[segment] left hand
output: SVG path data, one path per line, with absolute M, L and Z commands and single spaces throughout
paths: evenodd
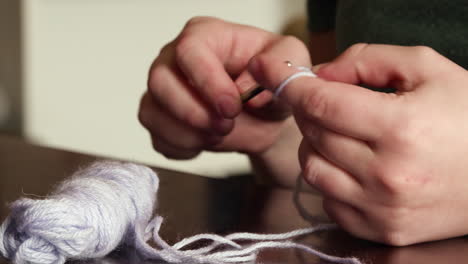
M 458 236 L 468 234 L 468 72 L 428 47 L 408 47 L 381 45 L 357 44 L 350 48 L 334 61 L 323 66 L 316 71 L 319 78 L 299 78 L 291 82 L 280 97 L 292 107 L 296 121 L 304 137 L 299 152 L 299 158 L 306 181 L 321 191 L 324 197 L 324 209 L 342 228 L 359 237 L 398 246 Z M 274 88 L 296 70 L 285 66 L 282 61 L 295 58 L 280 58 L 260 54 L 250 62 L 250 70 L 257 81 L 265 87 Z M 363 84 L 375 87 L 392 87 L 397 89 L 396 93 L 387 94 L 364 89 L 357 84 Z

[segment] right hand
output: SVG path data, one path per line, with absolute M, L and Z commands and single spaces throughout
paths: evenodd
M 299 78 L 290 82 L 281 94 L 281 99 L 292 106 L 298 126 L 305 135 L 298 154 L 305 180 L 324 195 L 324 208 L 328 215 L 350 233 L 362 238 L 397 246 L 404 246 L 417 243 L 468 235 L 468 178 L 467 173 L 468 165 L 468 108 L 467 97 L 468 71 L 428 47 L 411 47 L 371 44 L 356 44 L 348 49 L 335 60 L 314 70 L 319 78 Z M 276 87 L 296 70 L 284 66 L 278 58 L 265 56 L 251 62 L 249 68 L 258 82 L 268 88 Z M 378 88 L 394 87 L 397 93 L 383 93 L 361 88 L 360 84 Z
M 203 150 L 234 151 L 255 155 L 266 152 L 291 130 L 288 126 L 295 125 L 286 106 L 272 99 L 271 93 L 266 91 L 258 95 L 242 107 L 239 94 L 255 85 L 255 81 L 246 69 L 250 59 L 258 53 L 271 53 L 283 58 L 289 58 L 288 54 L 305 59 L 301 64 L 310 64 L 308 52 L 304 44 L 295 38 L 280 36 L 260 29 L 206 17 L 198 17 L 190 20 L 175 40 L 167 44 L 153 63 L 149 74 L 148 89 L 141 101 L 139 116 L 140 121 L 150 132 L 154 148 L 168 158 L 181 159 L 193 158 Z

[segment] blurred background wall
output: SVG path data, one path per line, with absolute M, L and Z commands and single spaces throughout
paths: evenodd
M 247 159 L 239 154 L 215 154 L 206 153 L 191 161 L 169 161 L 152 150 L 148 134 L 137 121 L 137 111 L 140 97 L 146 88 L 148 67 L 163 45 L 174 38 L 189 18 L 198 15 L 208 15 L 257 26 L 278 33 L 293 17 L 302 16 L 305 8 L 305 0 L 244 0 L 230 1 L 208 0 L 63 0 L 0 0 L 0 126 L 2 130 L 20 134 L 39 144 L 121 159 L 137 161 L 158 166 L 214 176 L 219 176 L 248 171 Z
M 21 31 L 21 14 L 20 1 L 8 0 L 0 0 L 0 131 L 5 133 L 20 134 L 22 130 L 23 117 L 22 104 L 22 79 L 21 56 L 22 52 Z

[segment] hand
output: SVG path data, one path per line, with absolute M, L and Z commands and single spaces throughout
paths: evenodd
M 289 46 L 306 53 L 299 41 L 295 41 L 255 28 L 226 22 L 215 18 L 198 17 L 189 21 L 177 38 L 164 47 L 152 66 L 149 75 L 148 90 L 142 99 L 139 116 L 142 123 L 151 133 L 155 149 L 171 158 L 192 158 L 205 149 L 212 149 L 224 151 L 262 152 L 274 142 L 279 134 L 280 128 L 286 116 L 284 106 L 270 104 L 272 96 L 267 92 L 261 94 L 249 102 L 248 109 L 242 111 L 240 93 L 253 86 L 255 82 L 245 69 L 251 57 L 268 47 L 287 42 Z M 270 108 L 269 114 L 262 112 L 265 108 Z M 275 113 L 281 115 L 276 118 Z
M 304 137 L 299 152 L 300 163 L 306 181 L 321 191 L 324 197 L 323 206 L 330 217 L 346 230 L 359 237 L 398 246 L 468 234 L 468 88 L 468 72 L 429 48 L 359 44 L 351 47 L 333 62 L 324 65 L 317 70 L 318 78 L 299 78 L 291 82 L 282 93 L 281 98 L 291 106 L 298 125 Z M 283 66 L 282 61 L 288 57 L 280 58 L 260 55 L 251 61 L 250 70 L 257 81 L 266 87 L 275 87 L 296 70 Z M 397 93 L 385 94 L 361 88 L 358 83 L 376 87 L 394 87 Z
M 293 50 L 295 55 L 304 59 L 304 63 L 310 63 L 307 49 L 304 44 L 295 38 L 280 36 L 257 28 L 231 23 L 210 17 L 198 17 L 190 20 L 176 39 L 165 46 L 154 62 L 149 72 L 148 90 L 141 100 L 139 115 L 140 121 L 150 132 L 155 149 L 167 157 L 177 159 L 186 159 L 194 157 L 204 150 L 225 151 L 237 151 L 245 153 L 258 160 L 277 159 L 278 155 L 265 154 L 279 148 L 294 149 L 291 144 L 298 146 L 300 141 L 299 132 L 291 116 L 290 109 L 284 104 L 272 99 L 271 93 L 266 91 L 258 95 L 242 107 L 239 94 L 257 84 L 246 69 L 249 61 L 253 56 L 260 52 L 276 55 Z M 286 162 L 284 167 L 299 170 L 298 162 Z M 284 146 L 286 141 L 290 146 Z

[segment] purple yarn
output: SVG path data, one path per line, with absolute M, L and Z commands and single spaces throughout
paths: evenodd
M 112 162 L 97 162 L 73 175 L 71 179 L 64 182 L 50 195 L 43 200 L 21 199 L 11 204 L 11 213 L 0 227 L 0 254 L 16 263 L 61 264 L 70 259 L 79 260 L 103 257 L 120 245 L 125 244 L 133 247 L 145 258 L 162 260 L 175 263 L 207 263 L 212 264 L 253 262 L 260 251 L 267 248 L 279 249 L 284 248 L 294 248 L 310 253 L 328 261 L 344 264 L 360 264 L 358 259 L 336 257 L 325 254 L 310 247 L 293 241 L 295 237 L 311 234 L 320 230 L 329 230 L 336 225 L 321 225 L 280 234 L 268 234 L 236 233 L 223 237 L 213 234 L 201 234 L 186 238 L 171 246 L 158 235 L 163 219 L 159 216 L 152 218 L 159 182 L 157 176 L 150 168 L 130 163 Z M 211 240 L 212 243 L 204 247 L 194 249 L 190 248 L 201 240 Z M 151 247 L 147 242 L 150 238 L 158 248 Z
M 155 173 L 149 168 L 129 163 L 111 162 L 99 162 L 77 172 L 68 180 L 62 183 L 56 191 L 43 200 L 34 200 L 27 198 L 20 199 L 11 204 L 11 214 L 0 227 L 0 251 L 2 255 L 16 263 L 63 263 L 68 259 L 87 259 L 105 256 L 122 243 L 135 244 L 135 240 L 141 239 L 143 232 L 151 218 L 158 188 L 159 181 Z

